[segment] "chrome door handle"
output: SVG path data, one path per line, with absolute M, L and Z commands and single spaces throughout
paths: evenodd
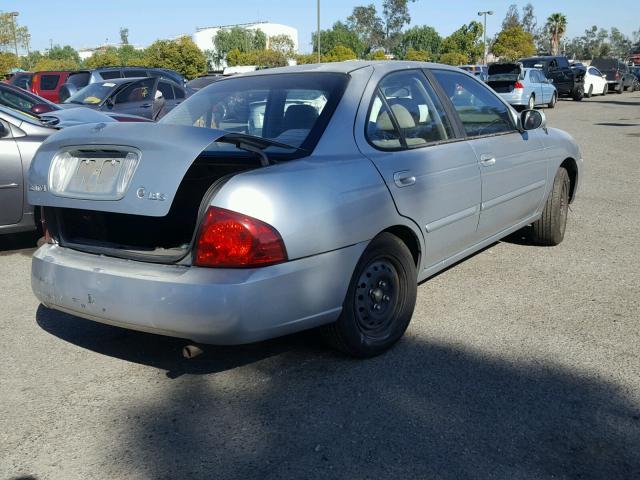
M 484 154 L 480 156 L 480 161 L 481 165 L 486 166 L 491 166 L 495 164 L 497 159 L 493 156 L 489 154 Z
M 402 171 L 398 172 L 395 172 L 393 176 L 395 184 L 400 188 L 413 185 L 416 181 L 416 177 L 412 175 L 410 171 Z

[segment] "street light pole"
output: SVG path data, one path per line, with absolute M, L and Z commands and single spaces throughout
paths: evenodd
M 484 16 L 483 42 L 484 51 L 483 64 L 486 65 L 487 63 L 487 56 L 488 52 L 486 40 L 486 27 L 487 15 L 493 15 L 494 12 L 490 10 L 491 11 L 482 11 L 478 12 L 478 16 Z
M 320 35 L 320 0 L 317 0 L 317 37 L 316 41 L 317 45 L 317 60 L 319 64 L 321 61 L 321 57 L 320 48 L 321 44 Z
M 17 44 L 16 27 L 16 23 L 15 19 L 19 14 L 19 12 L 10 12 L 9 14 L 12 18 L 12 30 L 14 42 L 15 54 L 17 58 L 18 56 L 18 48 Z

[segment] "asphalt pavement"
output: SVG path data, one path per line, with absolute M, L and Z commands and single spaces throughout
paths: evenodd
M 640 479 L 640 351 L 640 92 L 587 99 L 582 102 L 560 101 L 554 110 L 545 109 L 549 125 L 569 131 L 582 147 L 586 169 L 582 190 L 571 209 L 565 242 L 554 248 L 534 247 L 515 234 L 420 285 L 416 310 L 405 338 L 387 354 L 366 361 L 349 359 L 326 348 L 313 332 L 242 347 L 212 347 L 193 360 L 184 360 L 180 353 L 184 341 L 106 326 L 42 308 L 31 293 L 29 274 L 34 235 L 18 235 L 0 239 L 0 478 L 74 479 L 384 479 Z

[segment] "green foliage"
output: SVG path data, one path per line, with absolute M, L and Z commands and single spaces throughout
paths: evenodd
M 550 39 L 551 53 L 555 55 L 559 54 L 560 41 L 566 31 L 567 23 L 566 15 L 559 13 L 553 13 L 548 18 L 546 24 L 546 30 L 548 33 Z
M 254 65 L 260 68 L 268 68 L 279 67 L 288 65 L 287 57 L 281 52 L 269 49 L 255 50 L 247 52 L 242 52 L 238 49 L 234 49 L 228 53 L 226 59 L 229 66 L 250 65 Z
M 240 27 L 235 27 L 228 29 L 223 29 L 219 30 L 213 40 L 215 51 L 213 58 L 214 63 L 218 65 L 227 58 L 227 54 L 234 49 L 244 53 L 256 50 L 264 50 L 267 45 L 267 36 L 260 30 L 251 30 Z
M 508 8 L 504 19 L 502 23 L 502 30 L 508 30 L 522 25 L 520 21 L 520 17 L 517 5 L 512 3 Z
M 306 54 L 296 55 L 295 59 L 297 64 L 299 65 L 308 64 L 312 64 L 317 63 L 317 54 L 313 53 L 315 54 Z
M 33 68 L 34 71 L 72 71 L 78 69 L 78 64 L 72 60 L 66 59 L 52 59 L 47 56 L 43 56 L 43 58 L 36 63 Z
M 483 44 L 480 40 L 483 33 L 483 25 L 476 21 L 472 21 L 468 25 L 464 25 L 443 40 L 441 47 L 441 53 L 440 62 L 455 65 L 470 63 L 474 63 L 483 56 L 484 50 Z
M 20 68 L 27 71 L 32 71 L 37 63 L 44 57 L 39 51 L 33 51 L 26 55 L 20 58 Z
M 59 45 L 55 45 L 48 51 L 47 56 L 49 59 L 54 60 L 66 62 L 70 65 L 76 65 L 72 68 L 79 68 L 80 64 L 80 58 L 78 53 L 75 49 L 68 45 L 62 47 Z
M 342 46 L 347 48 L 354 52 L 357 58 L 362 58 L 367 46 L 361 41 L 356 32 L 348 27 L 346 23 L 337 22 L 328 30 L 321 30 L 320 35 L 321 46 L 320 47 L 321 54 L 326 55 L 332 50 L 338 46 Z M 316 41 L 317 33 L 312 33 L 313 51 L 317 53 L 317 43 Z
M 268 39 L 268 45 L 269 49 L 280 53 L 287 58 L 293 58 L 295 55 L 295 46 L 294 42 L 291 37 L 285 34 L 281 34 L 279 35 L 274 35 Z
M 370 55 L 370 59 L 376 61 L 382 61 L 389 60 L 384 52 L 385 51 L 380 50 L 376 50 Z
M 18 19 L 13 17 L 8 13 L 0 13 L 0 50 L 14 52 L 16 42 L 19 50 L 28 48 L 29 40 L 30 36 L 27 27 L 18 25 Z
M 427 53 L 428 58 L 433 59 L 438 57 L 442 43 L 442 39 L 435 29 L 432 27 L 424 25 L 425 26 L 416 26 L 405 31 L 397 48 L 393 53 L 400 58 L 406 58 L 409 50 L 419 51 L 423 51 Z
M 194 78 L 206 72 L 206 59 L 203 53 L 189 37 L 184 36 L 176 40 L 159 40 L 155 42 L 144 51 L 145 65 L 151 67 L 166 68 L 174 70 L 180 73 L 188 79 Z
M 461 65 L 469 63 L 469 57 L 463 53 L 451 51 L 444 53 L 440 56 L 439 62 L 445 64 L 457 66 L 457 65 Z
M 502 30 L 498 35 L 492 46 L 492 53 L 504 61 L 514 61 L 520 58 L 527 57 L 532 55 L 536 52 L 533 36 L 529 33 L 524 31 L 521 25 L 516 25 Z
M 618 58 L 626 58 L 631 50 L 632 46 L 632 40 L 628 37 L 620 32 L 618 28 L 612 27 L 609 34 L 609 42 L 611 46 L 611 55 Z
M 430 52 L 423 50 L 414 50 L 413 48 L 409 48 L 406 52 L 403 58 L 404 60 L 413 61 L 419 61 L 426 62 L 431 60 Z
M 321 57 L 323 62 L 337 62 L 349 60 L 353 60 L 357 58 L 356 53 L 351 49 L 342 45 L 338 45 L 331 49 L 325 56 Z
M 411 20 L 408 8 L 408 3 L 416 0 L 383 0 L 383 17 L 385 25 L 385 31 L 386 35 L 385 42 L 385 47 L 388 53 L 394 51 L 402 39 L 402 30 L 404 26 L 409 24 Z
M 347 27 L 356 33 L 360 41 L 365 47 L 365 54 L 384 46 L 385 32 L 381 18 L 377 14 L 375 5 L 371 4 L 365 6 L 355 6 L 352 13 L 347 19 Z
M 11 69 L 20 67 L 20 62 L 17 56 L 13 53 L 0 52 L 0 75 L 4 75 L 8 73 Z
M 129 43 L 128 39 L 129 33 L 129 29 L 124 27 L 121 27 L 119 31 L 121 41 L 121 45 L 128 45 Z
M 114 47 L 109 47 L 109 48 L 98 50 L 93 53 L 90 57 L 85 60 L 83 64 L 85 68 L 91 69 L 96 68 L 112 66 L 120 66 L 124 65 L 121 61 L 118 53 L 118 49 Z

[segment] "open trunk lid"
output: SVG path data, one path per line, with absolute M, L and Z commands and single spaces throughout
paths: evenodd
M 146 123 L 101 123 L 64 129 L 44 142 L 31 163 L 28 180 L 28 200 L 31 205 L 68 208 L 161 217 L 167 215 L 177 190 L 188 169 L 200 154 L 212 143 L 229 135 L 226 131 L 204 128 Z
M 500 64 L 493 64 L 488 66 L 488 77 L 487 84 L 499 93 L 509 93 L 513 91 L 516 82 L 521 79 L 522 73 L 522 64 L 518 63 L 502 63 Z

